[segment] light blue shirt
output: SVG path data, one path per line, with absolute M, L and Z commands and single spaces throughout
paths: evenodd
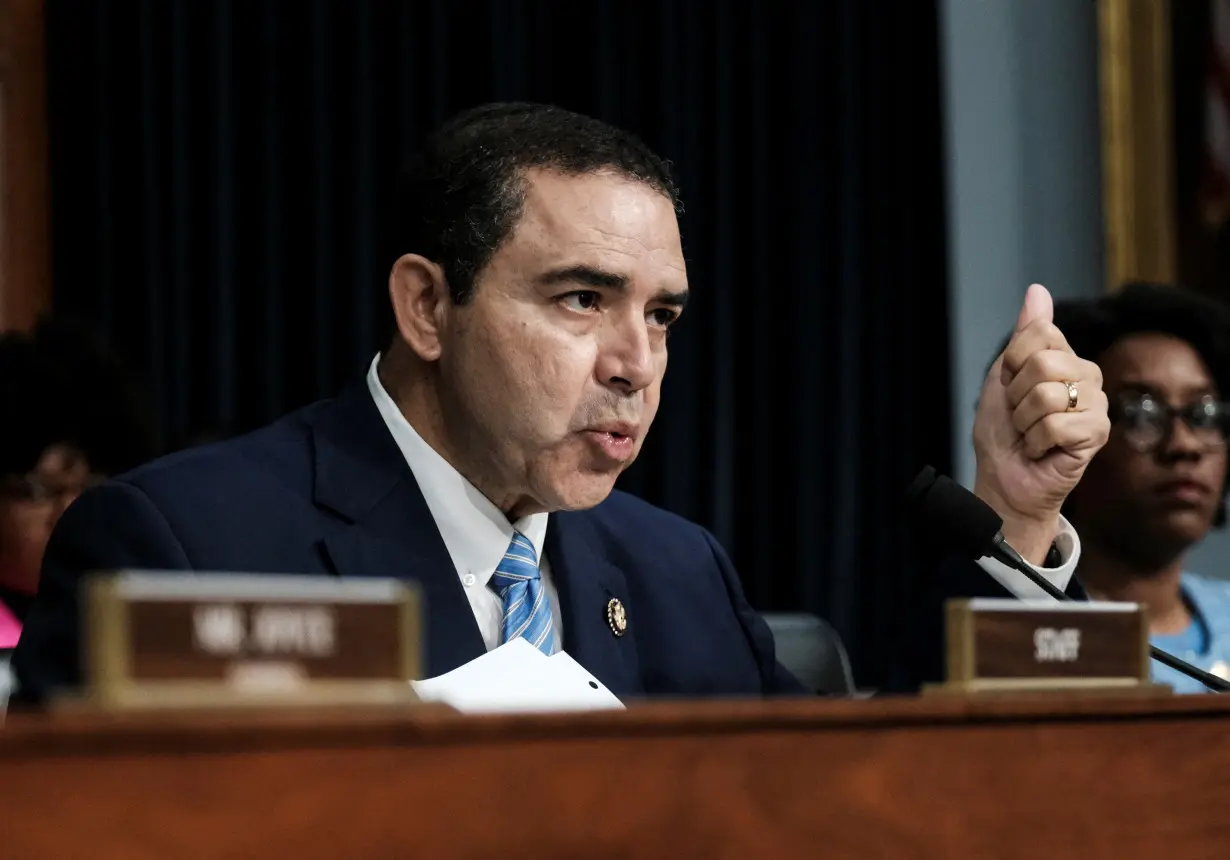
M 1150 643 L 1204 670 L 1224 678 L 1230 678 L 1230 581 L 1204 577 L 1186 572 L 1182 575 L 1181 590 L 1192 612 L 1192 622 L 1186 630 L 1179 634 L 1150 636 Z M 1176 693 L 1197 693 L 1210 692 L 1202 684 L 1154 660 L 1152 664 L 1153 681 L 1171 686 Z

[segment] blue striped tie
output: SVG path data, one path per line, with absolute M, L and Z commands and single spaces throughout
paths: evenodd
M 502 644 L 522 636 L 548 656 L 553 652 L 554 633 L 550 602 L 540 576 L 536 553 L 532 544 L 520 533 L 515 531 L 512 540 L 490 583 L 502 599 L 504 607 L 502 623 Z

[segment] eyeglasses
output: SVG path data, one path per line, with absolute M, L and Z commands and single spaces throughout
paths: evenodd
M 1148 393 L 1127 394 L 1111 405 L 1111 419 L 1130 446 L 1141 453 L 1151 453 L 1167 442 L 1173 432 L 1175 419 L 1179 417 L 1205 451 L 1225 447 L 1227 440 L 1227 406 L 1212 395 L 1206 395 L 1198 401 L 1178 407 L 1172 407 Z

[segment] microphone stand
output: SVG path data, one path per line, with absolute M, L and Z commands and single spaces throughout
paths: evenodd
M 1056 600 L 1074 602 L 1072 598 L 1035 571 L 1012 547 L 1007 544 L 1001 532 L 997 532 L 992 556 L 1022 574 Z M 1149 645 L 1150 656 L 1155 660 L 1203 684 L 1210 689 L 1219 692 L 1230 692 L 1230 682 L 1203 670 L 1155 646 Z

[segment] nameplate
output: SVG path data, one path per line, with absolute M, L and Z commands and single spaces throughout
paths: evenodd
M 1150 686 L 1150 663 L 1147 620 L 1141 606 L 1133 603 L 1032 601 L 977 599 L 949 601 L 946 608 L 947 686 L 969 692 L 984 691 L 1090 689 Z
M 416 699 L 409 681 L 420 677 L 420 621 L 418 592 L 406 582 L 379 579 L 343 580 L 307 576 L 124 572 L 91 578 L 84 587 L 83 640 L 89 647 L 84 661 L 90 697 L 100 705 L 122 707 L 228 705 L 250 703 L 375 703 Z

